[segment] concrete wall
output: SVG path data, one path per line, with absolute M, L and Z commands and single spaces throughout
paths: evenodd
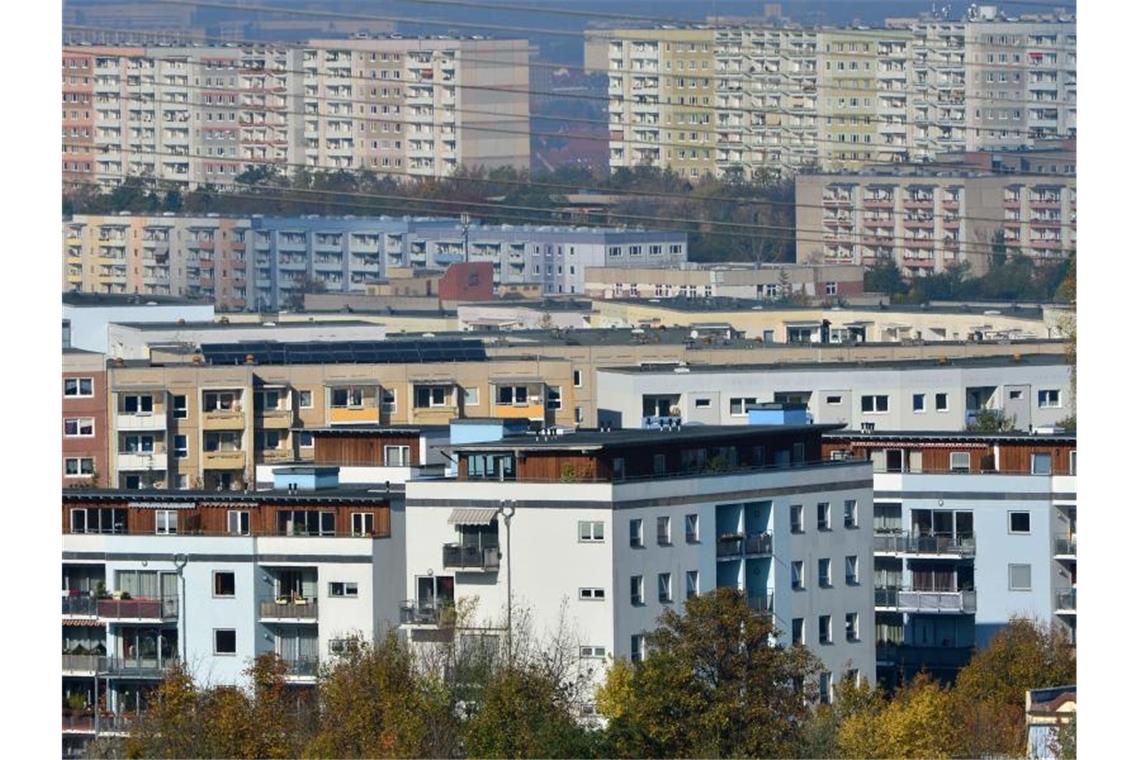
M 215 316 L 214 305 L 207 304 L 145 305 L 145 296 L 141 296 L 142 302 L 138 305 L 95 307 L 79 307 L 63 304 L 63 318 L 71 321 L 71 341 L 74 348 L 105 353 L 109 350 L 108 328 L 111 323 L 134 322 L 154 323 L 159 322 L 173 323 L 180 319 L 190 322 L 212 321 Z

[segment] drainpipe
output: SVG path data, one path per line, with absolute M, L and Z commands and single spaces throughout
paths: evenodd
M 173 556 L 173 561 L 179 578 L 180 592 L 180 622 L 179 626 L 182 645 L 182 660 L 184 668 L 188 664 L 187 653 L 187 637 L 186 633 L 188 629 L 186 621 L 186 610 L 185 579 L 183 573 L 184 568 L 188 562 L 188 555 L 180 553 Z

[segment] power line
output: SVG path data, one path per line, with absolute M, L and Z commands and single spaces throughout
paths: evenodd
M 661 193 L 652 193 L 652 197 L 673 197 L 688 200 L 696 200 L 756 205 L 782 205 L 800 208 L 823 208 L 823 206 L 811 204 L 798 204 L 791 202 L 767 201 L 753 197 L 739 196 L 701 198 L 685 193 Z M 561 138 L 568 137 L 579 139 L 604 140 L 603 136 L 579 135 L 570 135 L 559 133 L 514 130 L 485 126 L 481 124 L 457 124 L 452 127 L 457 130 L 466 128 L 472 130 L 524 135 L 548 136 Z M 531 187 L 544 186 L 559 189 L 578 191 L 583 189 L 604 190 L 608 188 L 526 181 L 497 180 L 498 183 L 514 184 Z M 144 104 L 184 106 L 189 105 L 178 101 L 172 101 L 128 95 L 126 99 L 128 103 L 137 102 Z M 280 115 L 296 115 L 308 117 L 327 118 L 331 114 L 318 112 L 314 113 L 265 108 L 266 111 Z M 367 123 L 404 123 L 398 120 L 385 118 L 380 116 L 355 116 L 350 118 Z M 229 92 L 246 92 L 225 87 L 197 85 L 178 85 L 179 88 Z M 213 156 L 199 156 L 203 159 L 224 162 L 239 163 L 249 160 L 243 157 Z M 221 104 L 213 106 L 219 110 L 226 111 L 260 110 L 241 105 Z M 360 103 L 364 101 L 309 96 L 316 100 L 336 100 L 340 102 Z M 315 167 L 307 164 L 280 162 L 285 166 L 304 166 L 308 168 L 326 168 L 341 169 L 345 167 Z M 251 126 L 238 123 L 228 127 L 223 124 L 221 128 L 238 130 Z M 691 148 L 691 144 L 681 143 L 659 143 L 659 145 Z M 945 164 L 955 169 L 969 171 L 970 167 L 959 164 Z M 390 167 L 375 167 L 371 169 L 380 173 L 387 173 Z M 992 220 L 958 216 L 957 219 L 988 221 Z M 1057 177 L 1053 174 L 1045 174 L 1035 175 L 1027 173 L 1028 176 Z M 630 191 L 623 194 L 634 195 L 642 195 L 636 191 Z M 407 134 L 400 132 L 402 141 L 407 139 Z M 922 163 L 924 168 L 935 164 Z M 621 142 L 635 142 L 624 138 Z M 160 125 L 156 123 L 154 129 L 160 129 Z M 275 160 L 269 159 L 270 163 L 277 164 Z M 944 218 L 941 214 L 934 218 Z M 854 210 L 862 211 L 867 210 L 859 208 Z M 993 176 L 1003 176 L 997 173 Z M 356 167 L 366 169 L 370 167 Z M 840 174 L 835 176 L 849 176 Z M 477 113 L 490 113 L 481 111 Z M 415 174 L 410 176 L 423 176 Z M 65 143 L 72 145 L 76 143 Z

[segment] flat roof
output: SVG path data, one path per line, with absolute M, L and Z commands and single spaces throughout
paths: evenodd
M 403 495 L 365 484 L 352 484 L 306 491 L 302 490 L 269 489 L 244 492 L 199 490 L 135 489 L 106 489 L 66 488 L 62 491 L 64 503 L 93 501 L 110 502 L 239 502 L 246 503 L 270 500 L 277 502 L 351 501 L 358 502 L 390 502 L 393 496 Z
M 779 363 L 729 364 L 685 364 L 678 373 L 677 368 L 647 365 L 619 367 L 598 367 L 597 372 L 612 372 L 624 374 L 697 374 L 737 372 L 825 370 L 831 372 L 848 369 L 861 370 L 897 369 L 902 370 L 922 370 L 946 368 L 969 368 L 1035 366 L 1054 366 L 1066 364 L 1067 360 L 1063 354 L 1025 354 L 1016 359 L 1011 355 L 1001 355 L 977 357 L 925 359 L 901 359 L 834 362 L 794 361 Z
M 292 428 L 293 430 L 334 435 L 383 434 L 444 433 L 448 431 L 448 425 L 444 424 L 432 425 L 416 425 L 408 424 L 384 425 L 378 424 L 355 424 L 317 427 L 308 427 L 300 426 Z
M 227 322 L 199 320 L 193 321 L 172 321 L 150 322 L 122 321 L 115 324 L 143 331 L 186 330 L 227 330 L 263 328 L 267 330 L 284 329 L 296 329 L 318 327 L 369 327 L 379 329 L 384 326 L 371 321 L 350 319 L 340 320 L 315 319 L 310 321 L 270 321 L 273 323 L 247 321 Z
M 533 434 L 509 436 L 497 441 L 479 443 L 475 442 L 450 446 L 451 450 L 458 452 L 469 451 L 548 450 L 597 451 L 670 442 L 694 443 L 704 441 L 724 441 L 761 436 L 770 437 L 780 435 L 822 432 L 841 429 L 843 425 L 838 423 L 801 425 L 686 425 L 679 428 L 666 430 L 618 429 L 605 432 L 598 430 L 582 430 L 544 437 Z
M 679 311 L 694 312 L 738 311 L 777 312 L 820 312 L 823 319 L 830 312 L 851 312 L 943 315 L 966 314 L 981 316 L 1001 316 L 1037 319 L 1043 318 L 1043 310 L 1041 305 L 1018 305 L 996 306 L 989 304 L 972 304 L 964 302 L 949 304 L 927 305 L 895 304 L 883 303 L 874 306 L 854 305 L 831 307 L 777 303 L 767 300 L 734 298 L 721 296 L 705 298 L 691 298 L 676 296 L 633 299 L 611 298 L 604 302 L 632 305 L 653 306 Z
M 135 306 L 143 307 L 153 305 L 160 306 L 183 305 L 206 306 L 213 306 L 212 302 L 205 300 L 196 300 L 188 298 L 161 295 L 141 294 L 110 294 L 79 292 L 64 292 L 62 296 L 63 305 L 82 307 Z
M 992 433 L 955 430 L 939 431 L 875 431 L 865 432 L 853 430 L 826 433 L 824 439 L 872 441 L 876 440 L 893 441 L 975 441 L 1021 443 L 1036 441 L 1061 442 L 1076 442 L 1076 433 L 1035 433 L 1020 431 Z

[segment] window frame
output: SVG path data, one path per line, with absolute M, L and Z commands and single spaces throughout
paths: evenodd
M 859 529 L 858 510 L 858 499 L 844 499 L 844 529 Z
M 834 644 L 832 621 L 830 614 L 818 615 L 817 629 L 819 644 L 824 645 L 830 645 Z
M 970 451 L 951 451 L 949 454 L 949 469 L 951 473 L 971 472 Z M 961 456 L 965 456 L 965 465 L 963 468 L 960 464 L 956 465 L 955 462 L 956 457 L 961 461 Z
M 831 510 L 831 506 L 830 502 L 817 502 L 817 530 L 820 532 L 830 532 L 832 529 Z
M 927 413 L 926 400 L 926 393 L 912 393 L 912 413 Z
M 236 629 L 230 628 L 214 628 L 212 638 L 212 651 L 214 656 L 220 656 L 233 657 L 237 655 L 237 633 Z M 219 651 L 218 633 L 225 633 L 232 634 L 233 638 L 233 651 Z
M 577 522 L 578 528 L 578 543 L 604 543 L 605 539 L 605 525 L 604 521 L 596 520 L 580 520 Z M 583 527 L 588 525 L 588 536 L 587 530 Z
M 327 596 L 330 598 L 359 598 L 359 581 L 329 581 L 327 587 Z M 339 593 L 337 593 L 337 587 L 339 587 Z
M 686 589 L 686 600 L 700 594 L 700 571 L 699 570 L 689 570 L 685 571 Z
M 95 438 L 95 418 L 91 417 L 68 417 L 64 419 L 64 438 Z M 69 434 L 68 429 L 68 423 L 74 423 L 75 432 Z M 83 431 L 86 426 L 89 432 L 85 433 Z
M 657 545 L 662 546 L 672 546 L 673 544 L 671 529 L 671 516 L 666 515 L 662 516 L 657 516 L 656 524 L 657 528 Z M 662 526 L 666 529 L 662 532 Z
M 629 543 L 630 548 L 634 548 L 641 549 L 645 548 L 644 535 L 644 522 L 643 518 L 630 518 L 629 523 L 629 532 L 630 536 Z M 634 529 L 636 523 L 636 533 Z
M 803 535 L 806 531 L 804 524 L 804 509 L 803 504 L 791 504 L 789 512 L 789 529 L 791 534 L 796 535 Z
M 833 587 L 831 576 L 831 559 L 827 557 L 817 559 L 817 579 L 818 587 L 822 589 L 828 589 Z
M 1039 409 L 1058 409 L 1062 408 L 1062 393 L 1061 389 L 1039 389 L 1037 393 L 1037 405 Z M 1049 400 L 1055 398 L 1055 403 Z
M 155 527 L 155 535 L 179 535 L 179 529 L 178 510 L 170 509 L 157 509 L 154 511 Z M 173 522 L 173 530 L 171 527 L 171 522 Z
M 605 601 L 605 589 L 601 587 L 579 587 L 578 592 L 578 597 L 579 601 Z
M 63 398 L 90 398 L 94 397 L 94 377 L 68 377 L 64 379 Z M 75 384 L 75 393 L 68 393 L 68 384 L 72 382 Z M 84 382 L 89 390 L 85 393 L 83 391 Z
M 1032 523 L 1031 512 L 1027 510 L 1007 510 L 1007 532 L 1011 535 L 1032 535 Z M 1024 515 L 1027 526 L 1025 530 L 1015 530 L 1013 522 L 1015 516 L 1021 516 Z
M 1032 563 L 1008 563 L 1007 567 L 1008 579 L 1008 590 L 1012 592 L 1032 592 Z M 1014 574 L 1015 568 L 1026 568 L 1028 576 L 1028 584 L 1024 587 L 1018 587 L 1014 586 Z
M 350 518 L 351 536 L 367 537 L 375 535 L 375 513 L 370 512 L 352 512 Z
M 663 573 L 657 573 L 658 599 L 659 603 L 670 604 L 674 601 L 672 578 L 674 574 L 670 571 Z
M 212 573 L 212 598 L 225 599 L 231 599 L 236 597 L 236 572 L 231 570 L 214 570 Z M 231 590 L 229 594 L 220 592 L 218 581 L 220 577 L 230 575 L 231 585 Z
M 845 582 L 847 586 L 856 586 L 860 585 L 859 572 L 859 559 L 858 555 L 845 555 Z
M 803 560 L 794 560 L 789 563 L 790 583 L 792 591 L 803 591 L 806 587 L 804 575 L 804 564 Z
M 644 575 L 630 575 L 630 602 L 632 606 L 640 607 L 645 605 L 644 592 Z
M 699 513 L 690 513 L 685 515 L 685 539 L 687 544 L 696 544 L 700 543 L 700 526 Z M 690 522 L 692 526 L 692 530 L 690 532 Z
M 845 613 L 845 635 L 846 641 L 854 643 L 861 641 L 860 626 L 860 616 L 858 611 Z
M 239 535 L 246 536 L 250 535 L 250 520 L 251 518 L 249 510 L 227 510 L 226 527 L 226 535 Z M 232 530 L 235 517 L 237 521 L 237 531 Z M 242 524 L 244 522 L 244 531 Z
M 935 412 L 949 412 L 949 393 L 945 392 L 940 393 L 935 393 Z
M 890 394 L 863 394 L 861 397 L 861 413 L 875 415 L 890 413 Z M 867 408 L 868 404 L 866 403 L 870 400 L 871 409 Z M 884 403 L 880 406 L 880 401 Z

